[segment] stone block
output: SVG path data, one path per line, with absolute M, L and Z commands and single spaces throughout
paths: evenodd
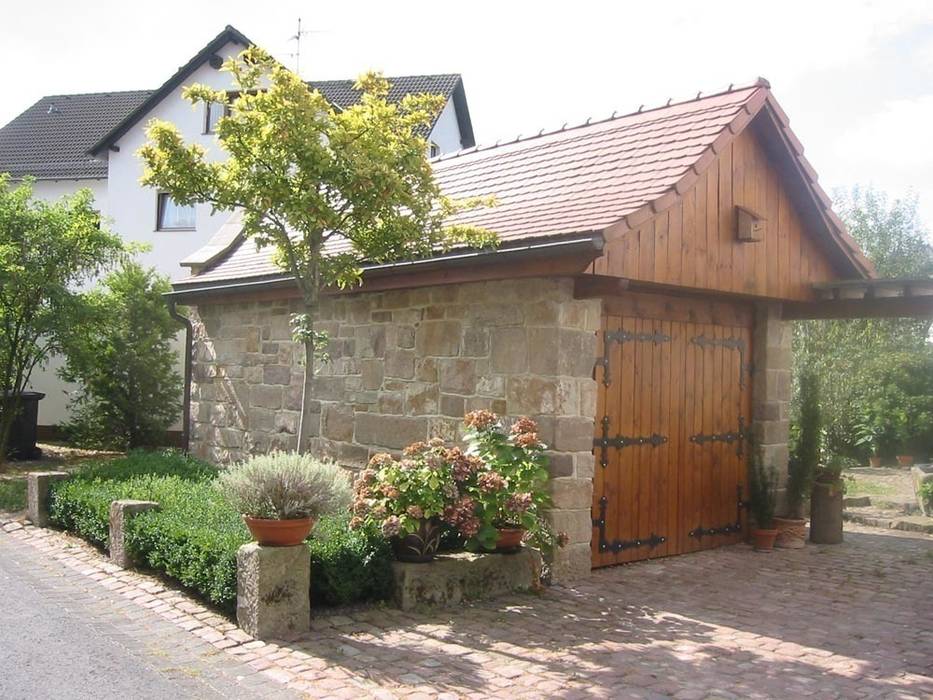
M 439 383 L 441 391 L 465 395 L 474 393 L 476 389 L 476 378 L 475 363 L 473 359 L 452 358 L 439 360 Z
M 292 435 L 297 435 L 300 417 L 300 413 L 292 411 L 280 411 L 275 414 L 274 429 L 277 433 L 282 433 Z
M 581 452 L 574 455 L 575 477 L 585 479 L 591 479 L 594 477 L 595 463 L 595 455 L 591 452 Z
M 550 510 L 545 513 L 545 517 L 556 533 L 565 533 L 569 544 L 590 544 L 593 530 L 591 509 L 587 508 L 575 510 Z
M 552 479 L 549 483 L 552 497 L 553 507 L 562 510 L 587 509 L 591 508 L 593 487 L 592 480 L 572 477 Z
M 250 431 L 260 431 L 269 432 L 274 429 L 275 412 L 271 409 L 259 408 L 251 408 L 249 412 L 249 427 Z
M 568 452 L 587 451 L 593 449 L 594 423 L 593 419 L 580 417 L 560 417 L 555 420 L 555 438 L 552 447 L 556 450 Z
M 361 362 L 361 366 L 362 388 L 366 390 L 377 390 L 381 388 L 384 376 L 384 361 L 377 359 L 366 359 Z
M 563 380 L 528 375 L 508 377 L 506 396 L 509 413 L 531 415 L 539 414 L 552 415 L 574 415 L 579 407 L 579 394 L 572 379 Z
M 158 502 L 137 500 L 116 500 L 111 503 L 109 511 L 109 531 L 108 546 L 110 558 L 112 563 L 122 568 L 131 568 L 134 563 L 131 553 L 127 550 L 126 535 L 126 527 L 130 519 L 143 512 L 157 510 L 159 506 Z
M 282 365 L 264 365 L 262 369 L 262 380 L 263 384 L 272 385 L 287 385 L 291 383 L 291 367 Z
M 559 335 L 558 374 L 577 377 L 592 377 L 594 365 L 596 355 L 596 336 L 592 333 L 580 331 L 561 329 Z
M 489 331 L 484 328 L 471 327 L 464 330 L 462 352 L 462 356 L 473 357 L 486 357 L 489 353 Z
M 416 332 L 415 345 L 418 356 L 454 356 L 459 355 L 462 332 L 461 322 L 452 320 L 422 321 Z
M 385 375 L 389 377 L 407 379 L 413 379 L 415 370 L 415 356 L 413 351 L 402 349 L 394 349 L 386 352 L 385 363 Z
M 406 412 L 411 415 L 434 415 L 438 413 L 439 390 L 437 384 L 429 383 L 412 383 L 406 387 Z
M 427 419 L 422 417 L 396 416 L 383 415 L 371 413 L 357 413 L 355 423 L 355 441 L 360 444 L 377 446 L 388 449 L 401 449 L 414 442 L 426 440 L 427 434 Z
M 440 414 L 452 417 L 462 417 L 465 413 L 465 401 L 463 396 L 442 394 L 440 398 Z
M 47 471 L 43 472 L 31 472 L 27 474 L 27 519 L 37 527 L 46 527 L 49 523 L 49 490 L 52 482 L 68 479 L 69 473 L 60 471 Z
M 410 610 L 419 608 L 457 605 L 464 601 L 488 599 L 518 591 L 536 590 L 540 585 L 542 562 L 540 554 L 535 550 L 526 547 L 513 554 L 481 553 L 458 553 L 441 555 L 429 563 L 417 563 L 393 562 L 393 571 L 395 579 L 394 594 L 395 605 L 403 610 Z
M 591 559 L 591 544 L 577 543 L 554 549 L 551 565 L 551 577 L 552 583 L 568 584 L 586 578 L 590 576 L 592 566 Z
M 560 452 L 547 452 L 548 462 L 548 467 L 551 478 L 574 476 L 574 463 L 573 454 Z
M 281 409 L 283 402 L 283 388 L 279 386 L 256 385 L 250 387 L 249 394 L 249 402 L 252 407 L 259 407 L 273 409 Z
M 525 372 L 528 368 L 528 343 L 527 334 L 525 328 L 493 328 L 491 335 L 491 366 L 493 371 L 513 374 Z
M 326 438 L 341 441 L 352 441 L 354 428 L 354 413 L 351 406 L 341 403 L 325 404 L 322 413 L 322 435 Z
M 310 630 L 310 551 L 305 544 L 288 547 L 269 547 L 253 542 L 240 547 L 237 553 L 237 624 L 248 634 L 258 639 L 286 639 Z

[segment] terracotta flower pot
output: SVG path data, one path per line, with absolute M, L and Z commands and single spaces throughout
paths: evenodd
M 896 458 L 897 461 L 900 466 L 908 467 L 913 465 L 914 459 L 913 455 L 897 455 Z
M 433 560 L 439 548 L 442 531 L 440 520 L 436 518 L 420 519 L 418 530 L 405 536 L 392 537 L 391 542 L 396 559 L 401 562 L 426 563 Z
M 881 456 L 873 455 L 869 457 L 869 465 L 874 468 L 879 468 L 882 464 L 882 460 Z
M 525 529 L 520 527 L 501 527 L 497 528 L 498 534 L 495 551 L 501 553 L 512 553 L 516 552 L 522 547 L 522 543 L 525 532 Z
M 806 519 L 786 518 L 775 517 L 773 520 L 773 528 L 778 531 L 773 545 L 778 548 L 797 549 L 805 547 L 806 541 Z
M 752 532 L 755 551 L 764 552 L 770 552 L 773 548 L 775 539 L 778 533 L 777 529 L 757 529 Z
M 271 546 L 293 546 L 301 544 L 308 536 L 314 524 L 314 518 L 309 517 L 305 518 L 283 520 L 254 518 L 244 515 L 243 519 L 253 537 L 260 545 Z

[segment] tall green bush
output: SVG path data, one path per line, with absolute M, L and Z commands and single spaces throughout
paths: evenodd
M 797 428 L 788 467 L 788 479 L 785 493 L 787 516 L 793 518 L 800 518 L 802 513 L 803 500 L 810 491 L 815 473 L 821 457 L 822 427 L 822 418 L 820 404 L 820 389 L 818 376 L 810 367 L 804 366 L 798 378 L 798 405 Z
M 79 390 L 72 399 L 72 418 L 66 429 L 75 443 L 82 446 L 124 449 L 164 444 L 165 432 L 177 418 L 181 409 L 181 377 L 176 370 L 177 356 L 170 343 L 178 331 L 178 325 L 170 316 L 162 295 L 171 289 L 168 280 L 134 262 L 127 262 L 104 279 L 100 287 L 87 295 L 93 313 L 86 324 L 77 332 L 70 334 L 65 347 L 66 363 L 60 374 L 66 381 L 79 383 Z

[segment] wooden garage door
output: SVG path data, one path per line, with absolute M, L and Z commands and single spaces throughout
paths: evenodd
M 593 511 L 593 563 L 595 567 L 694 551 L 739 542 L 745 521 L 741 504 L 746 496 L 746 438 L 751 406 L 751 310 L 745 306 L 634 294 L 607 301 L 598 347 L 605 355 L 597 359 L 595 375 L 599 390 L 594 450 L 596 458 Z

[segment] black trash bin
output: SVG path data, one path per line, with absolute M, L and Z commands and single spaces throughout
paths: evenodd
M 38 459 L 41 455 L 41 450 L 36 445 L 37 439 L 38 403 L 46 394 L 39 392 L 24 392 L 20 395 L 19 410 L 12 424 L 8 450 L 8 456 L 18 459 Z

